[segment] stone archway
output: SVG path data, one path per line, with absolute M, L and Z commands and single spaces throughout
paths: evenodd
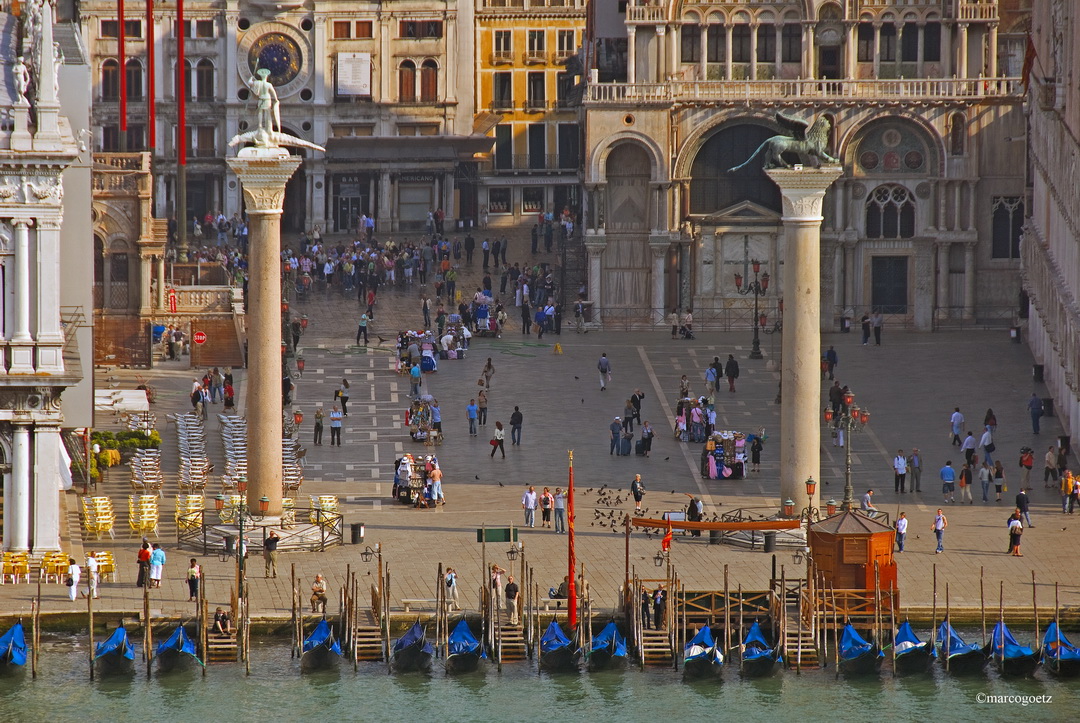
M 713 214 L 746 201 L 777 212 L 782 209 L 779 189 L 765 174 L 759 161 L 753 159 L 746 167 L 734 172 L 727 171 L 749 159 L 762 142 L 776 133 L 770 127 L 755 123 L 738 123 L 721 127 L 703 143 L 694 158 L 691 168 L 689 212 L 692 217 Z
M 605 244 L 603 255 L 603 277 L 601 306 L 608 318 L 612 313 L 629 314 L 629 318 L 649 318 L 650 313 L 652 258 L 649 246 L 649 233 L 658 223 L 655 193 L 650 186 L 653 171 L 650 153 L 638 143 L 624 142 L 612 148 L 605 161 L 604 169 L 606 178 Z

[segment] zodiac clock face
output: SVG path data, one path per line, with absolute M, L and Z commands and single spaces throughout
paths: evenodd
M 284 33 L 272 32 L 258 37 L 251 46 L 248 55 L 248 63 L 252 73 L 258 68 L 264 68 L 270 71 L 268 80 L 275 86 L 282 86 L 293 80 L 300 73 L 302 61 L 301 49 L 293 39 Z

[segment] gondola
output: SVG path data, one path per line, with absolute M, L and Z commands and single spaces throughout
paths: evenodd
M 880 669 L 884 655 L 874 644 L 864 640 L 850 623 L 845 625 L 841 637 L 839 666 L 840 672 L 847 676 L 877 675 Z
M 397 672 L 426 672 L 430 670 L 434 650 L 426 640 L 426 634 L 424 628 L 417 622 L 400 638 L 394 643 L 391 663 L 393 668 Z
M 939 627 L 937 635 L 938 652 L 944 666 L 951 673 L 960 675 L 978 673 L 983 669 L 987 662 L 987 658 L 982 648 L 977 644 L 967 644 L 951 626 L 946 620 Z
M 720 677 L 724 660 L 722 652 L 713 637 L 709 625 L 703 625 L 697 632 L 692 639 L 685 644 L 684 651 L 684 679 L 702 679 L 714 677 Z
M 21 669 L 27 662 L 27 649 L 23 627 L 21 621 L 16 623 L 0 637 L 0 673 L 6 673 Z
M 1021 677 L 1029 676 L 1033 674 L 1039 662 L 1039 654 L 1030 647 L 1021 645 L 1011 633 L 1004 621 L 999 621 L 994 627 L 990 642 L 983 651 L 991 659 L 993 664 L 1004 676 Z
M 748 632 L 743 642 L 740 660 L 740 674 L 745 677 L 752 678 L 766 677 L 774 674 L 778 669 L 782 661 L 778 648 L 770 646 L 758 622 L 754 622 Z
M 340 646 L 334 635 L 332 627 L 324 617 L 316 626 L 303 642 L 302 651 L 300 662 L 301 672 L 308 672 L 335 668 L 342 655 Z
M 930 669 L 936 657 L 936 652 L 931 642 L 919 639 L 908 622 L 903 622 L 894 637 L 894 675 L 908 675 L 925 673 Z
M 624 667 L 627 659 L 627 646 L 625 637 L 621 634 L 613 621 L 610 621 L 597 636 L 593 638 L 592 645 L 586 655 L 587 669 L 591 671 L 618 669 Z
M 154 661 L 159 673 L 164 673 L 192 668 L 195 664 L 204 665 L 198 657 L 195 642 L 187 633 L 182 624 L 177 626 L 172 635 L 165 641 L 159 644 L 155 652 Z
M 130 642 L 126 629 L 121 622 L 107 640 L 95 646 L 94 664 L 100 673 L 108 675 L 134 674 L 134 648 Z
M 1044 667 L 1057 677 L 1075 677 L 1080 674 L 1080 651 L 1071 643 L 1060 629 L 1056 622 L 1052 622 L 1043 637 L 1041 662 Z
M 486 657 L 482 644 L 473 634 L 464 617 L 455 627 L 448 637 L 448 652 L 445 662 L 445 671 L 451 674 L 472 672 L 477 670 L 480 660 Z
M 581 652 L 566 636 L 557 622 L 552 620 L 540 641 L 540 655 L 539 664 L 541 669 L 551 672 L 578 672 L 578 665 Z

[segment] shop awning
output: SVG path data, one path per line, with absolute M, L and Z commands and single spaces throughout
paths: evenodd
M 475 154 L 490 152 L 495 138 L 483 136 L 367 136 L 329 139 L 326 144 L 327 163 L 349 163 L 354 165 L 366 162 L 379 163 L 414 163 L 419 162 L 452 164 L 457 161 L 470 160 Z

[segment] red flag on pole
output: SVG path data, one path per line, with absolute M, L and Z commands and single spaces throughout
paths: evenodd
M 573 451 L 568 451 L 569 461 L 567 504 L 568 552 L 568 622 L 571 628 L 575 627 L 577 623 L 576 559 L 575 538 L 574 492 Z
M 119 75 L 119 125 L 121 134 L 127 132 L 127 92 L 126 61 L 125 0 L 118 0 L 118 53 Z
M 186 87 L 185 40 L 184 9 L 183 0 L 177 0 L 177 63 L 176 68 L 177 126 L 176 130 L 177 140 L 177 164 L 186 166 L 187 154 L 187 142 L 186 111 L 185 103 L 187 91 Z
M 145 36 L 147 40 L 147 99 L 148 117 L 147 126 L 148 140 L 147 147 L 151 150 L 156 149 L 156 101 L 155 90 L 156 68 L 155 48 L 156 34 L 153 15 L 154 9 L 153 0 L 146 0 Z
M 1025 55 L 1022 68 L 1022 82 L 1026 92 L 1029 85 L 1030 75 L 1037 57 L 1037 52 L 1030 34 L 1028 34 Z
M 671 546 L 673 539 L 673 531 L 669 520 L 668 528 L 666 533 L 662 539 L 661 544 L 661 548 L 663 552 L 668 552 Z

